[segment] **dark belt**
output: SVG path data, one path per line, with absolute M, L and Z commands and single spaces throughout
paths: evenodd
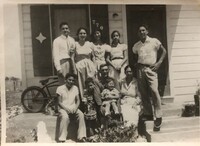
M 112 58 L 112 60 L 121 59 L 125 59 L 122 57 L 116 57 Z
M 65 59 L 61 59 L 60 62 L 61 65 L 65 63 L 66 62 L 71 61 L 71 58 L 63 58 Z
M 137 63 L 137 66 L 140 67 L 150 67 L 152 65 L 140 64 L 142 63 Z

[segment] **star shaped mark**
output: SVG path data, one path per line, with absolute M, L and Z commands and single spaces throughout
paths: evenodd
M 46 38 L 47 37 L 43 36 L 44 35 L 40 32 L 38 36 L 35 38 L 39 41 L 40 41 L 41 44 Z

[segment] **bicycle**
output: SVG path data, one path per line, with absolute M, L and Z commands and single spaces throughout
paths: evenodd
M 58 77 L 52 76 L 46 79 L 38 81 L 41 83 L 42 87 L 36 86 L 31 86 L 25 89 L 22 94 L 21 97 L 21 102 L 23 106 L 28 112 L 37 113 L 43 111 L 44 111 L 47 113 L 52 111 L 49 111 L 49 107 L 51 107 L 55 112 L 56 108 L 56 96 L 57 95 L 53 96 L 52 95 L 49 88 L 55 87 L 59 86 L 58 81 Z M 49 80 L 52 80 L 50 83 Z

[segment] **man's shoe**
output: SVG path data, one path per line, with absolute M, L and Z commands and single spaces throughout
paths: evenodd
M 160 129 L 162 122 L 162 117 L 160 118 L 156 118 L 156 120 L 154 122 L 154 126 L 153 131 L 160 131 Z
M 84 137 L 82 138 L 77 140 L 77 142 L 86 142 L 86 137 Z

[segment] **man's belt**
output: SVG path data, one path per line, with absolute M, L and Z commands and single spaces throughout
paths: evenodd
M 142 63 L 137 63 L 137 66 L 140 67 L 150 67 L 152 65 L 140 64 Z
M 60 62 L 61 65 L 65 63 L 66 62 L 71 61 L 71 58 L 63 58 L 65 59 L 61 59 Z

